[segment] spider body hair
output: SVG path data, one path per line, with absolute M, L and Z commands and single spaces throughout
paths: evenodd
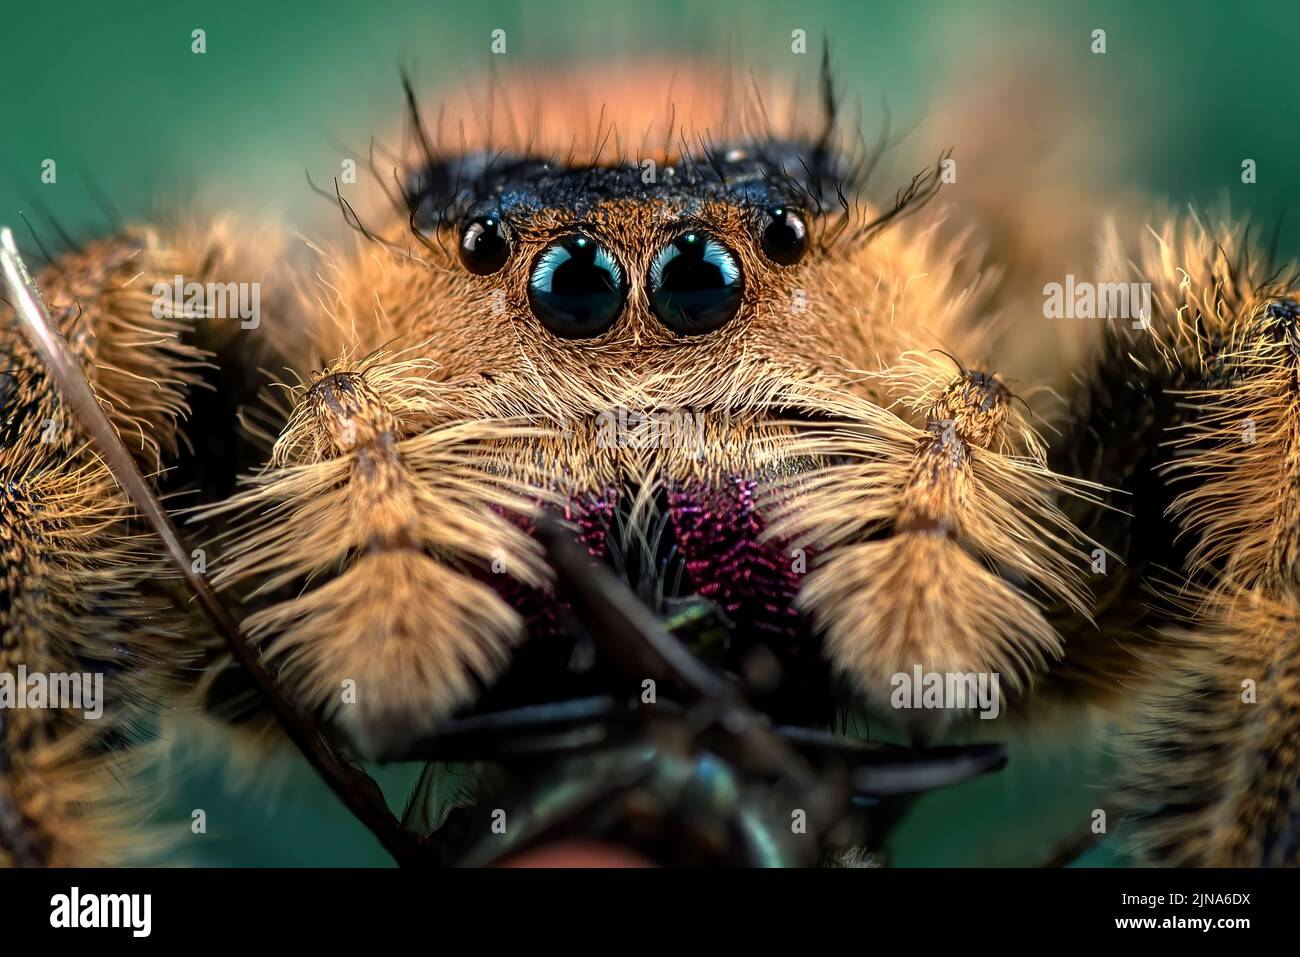
M 182 638 L 185 624 L 164 584 L 168 577 L 155 543 L 135 523 L 135 511 L 100 460 L 79 437 L 75 421 L 56 394 L 38 357 L 10 330 L 3 339 L 4 387 L 0 403 L 4 441 L 0 448 L 0 542 L 0 577 L 6 598 L 0 617 L 0 670 L 12 677 L 20 667 L 53 683 L 60 674 L 102 678 L 102 714 L 93 720 L 63 706 L 0 709 L 0 752 L 8 770 L 0 776 L 0 802 L 4 807 L 0 853 L 28 863 L 113 863 L 126 848 L 108 824 L 127 796 L 114 770 L 130 762 L 145 713 L 182 693 L 199 662 L 195 648 Z M 171 273 L 175 263 L 153 234 L 144 233 L 88 245 L 40 274 L 46 301 L 115 427 L 148 469 L 177 448 L 177 428 L 202 355 L 181 340 L 179 319 L 154 316 L 148 283 Z M 12 315 L 7 304 L 0 312 L 10 329 Z
M 1275 599 L 1259 591 L 1227 588 L 1210 597 L 1202 594 L 1194 625 L 1174 633 L 1190 649 L 1143 700 L 1133 723 L 1135 740 L 1123 750 L 1131 761 L 1121 802 L 1129 818 L 1128 846 L 1139 859 L 1168 866 L 1295 866 L 1300 863 L 1300 831 L 1297 827 L 1300 724 L 1300 647 L 1300 608 L 1293 595 Z
M 1109 626 L 1143 662 L 1146 685 L 1131 678 L 1122 688 L 1137 700 L 1132 733 L 1123 749 L 1129 757 L 1122 796 L 1133 824 L 1130 840 L 1141 857 L 1163 864 L 1230 866 L 1296 863 L 1296 747 L 1300 689 L 1295 680 L 1297 500 L 1295 480 L 1297 363 L 1293 273 L 1276 270 L 1245 224 L 1212 228 L 1193 215 L 1149 231 L 1133 251 L 1111 236 L 1104 252 L 1116 277 L 1128 269 L 1152 284 L 1151 330 L 1113 329 L 1126 348 L 1129 367 L 1149 401 L 1133 406 L 1146 434 L 1145 460 L 1130 465 L 1133 514 L 1163 525 L 1167 531 L 1144 540 L 1135 528 L 1122 549 L 1135 552 L 1135 566 L 1164 588 L 1150 590 L 1142 616 L 1126 629 Z M 1113 611 L 1102 605 L 1097 619 L 1108 624 Z

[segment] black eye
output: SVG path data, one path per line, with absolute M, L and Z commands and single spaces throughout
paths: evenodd
M 469 222 L 463 230 L 459 248 L 460 260 L 469 271 L 477 275 L 487 275 L 498 271 L 506 263 L 509 253 L 509 244 L 498 220 L 494 217 L 479 217 Z
M 792 210 L 784 207 L 777 207 L 769 211 L 770 221 L 762 233 L 761 244 L 764 252 L 770 260 L 782 265 L 794 265 L 803 257 L 807 248 L 807 232 L 805 224 L 801 217 Z
M 546 248 L 534 265 L 528 286 L 529 299 L 534 313 L 549 330 L 562 338 L 582 338 L 596 336 L 607 330 L 618 317 L 626 292 L 623 271 L 608 250 L 589 236 L 577 235 L 559 239 Z
M 735 257 L 720 241 L 698 232 L 688 232 L 665 246 L 656 256 L 650 268 L 649 283 L 652 307 L 662 323 L 681 335 L 703 334 L 719 328 L 736 314 L 741 304 L 743 282 L 740 267 Z

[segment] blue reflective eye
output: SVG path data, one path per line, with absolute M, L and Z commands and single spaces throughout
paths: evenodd
M 696 230 L 684 234 L 666 245 L 656 256 L 650 268 L 649 281 L 651 304 L 656 315 L 670 329 L 682 335 L 697 335 L 715 330 L 732 318 L 739 310 L 743 291 L 743 279 L 737 258 L 719 241 Z
M 618 316 L 627 291 L 622 269 L 607 249 L 589 236 L 573 235 L 555 241 L 545 249 L 534 264 L 528 287 L 529 300 L 535 315 L 550 331 L 564 338 L 584 338 L 599 335 L 611 327 Z

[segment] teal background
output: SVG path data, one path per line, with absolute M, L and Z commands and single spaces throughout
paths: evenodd
M 1221 199 L 1272 224 L 1300 189 L 1300 77 L 1295 58 L 1300 6 L 1293 2 L 1020 3 L 974 0 L 951 2 L 625 2 L 481 2 L 137 4 L 127 3 L 7 3 L 0 29 L 0 222 L 44 206 L 71 227 L 103 228 L 87 179 L 128 219 L 193 201 L 309 220 L 322 212 L 303 175 L 328 182 L 338 163 L 337 143 L 363 150 L 371 133 L 389 130 L 400 109 L 398 65 L 410 66 L 425 89 L 485 67 L 491 29 L 507 29 L 510 59 L 537 65 L 667 54 L 727 59 L 745 69 L 811 72 L 824 34 L 830 36 L 839 82 L 868 117 L 883 98 L 899 122 L 942 140 L 926 123 L 969 77 L 971 59 L 1015 59 L 1050 51 L 1047 68 L 1086 92 L 1099 157 L 1124 157 L 1107 165 L 1117 191 L 1201 205 Z M 385 857 L 293 758 L 276 759 L 253 773 L 253 789 L 234 788 L 226 761 L 187 730 L 150 783 L 155 823 L 177 838 L 166 859 L 223 864 L 380 864 Z M 1061 842 L 1086 827 L 1108 767 L 1106 734 L 1094 728 L 1016 744 L 1006 773 L 924 799 L 904 824 L 892 851 L 899 864 L 1024 864 L 1044 861 Z M 390 794 L 399 805 L 413 779 L 408 768 L 383 773 Z M 807 29 L 811 54 L 798 63 L 788 47 L 793 28 Z M 1300 254 L 1300 224 L 1282 227 L 1282 250 Z M 1108 30 L 1107 55 L 1090 55 L 1089 33 L 1098 26 Z M 42 185 L 39 165 L 47 156 L 58 161 L 58 183 Z M 208 835 L 190 835 L 190 810 L 208 812 Z M 1242 157 L 1258 161 L 1258 184 L 1240 183 Z M 190 30 L 207 30 L 207 54 L 190 53 Z M 1085 857 L 1087 863 L 1115 863 L 1113 851 L 1104 846 Z
M 790 30 L 807 29 L 812 61 L 828 34 L 841 84 L 869 116 L 884 98 L 902 126 L 917 123 L 967 80 L 969 59 L 1027 57 L 1048 48 L 1058 74 L 1086 89 L 1103 132 L 1098 154 L 1142 146 L 1115 183 L 1154 196 L 1204 204 L 1228 193 L 1235 207 L 1274 218 L 1300 185 L 1300 128 L 1294 113 L 1300 86 L 1293 59 L 1300 9 L 1288 0 L 1226 4 L 1207 0 L 1078 3 L 981 0 L 798 3 L 733 0 L 704 4 L 680 0 L 519 3 L 354 2 L 145 4 L 128 0 L 110 5 L 85 2 L 7 5 L 0 42 L 0 78 L 4 85 L 0 214 L 9 217 L 30 202 L 44 157 L 60 162 L 60 182 L 34 194 L 57 215 L 95 220 L 80 177 L 88 174 L 127 217 L 200 194 L 216 202 L 298 213 L 320 203 L 306 188 L 304 170 L 328 181 L 338 162 L 332 142 L 362 149 L 372 133 L 386 131 L 400 109 L 397 67 L 406 64 L 426 88 L 487 66 L 490 30 L 507 29 L 511 60 L 542 64 L 673 54 L 728 59 L 746 69 L 810 72 L 789 50 Z M 1252 187 L 1239 183 L 1242 157 L 1257 159 L 1260 181 Z M 1089 33 L 1098 26 L 1108 30 L 1108 53 L 1089 54 Z M 190 53 L 190 31 L 207 30 L 207 54 Z M 1286 249 L 1300 249 L 1300 226 L 1285 229 Z

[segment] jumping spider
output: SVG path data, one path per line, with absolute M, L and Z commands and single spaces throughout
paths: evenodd
M 410 94 L 406 145 L 393 163 L 371 153 L 371 179 L 389 198 L 368 208 L 342 185 L 326 191 L 355 231 L 341 242 L 298 244 L 223 220 L 125 228 L 58 256 L 35 277 L 51 315 L 115 431 L 196 542 L 194 580 L 208 567 L 277 693 L 334 741 L 317 755 L 344 789 L 363 787 L 345 758 L 447 757 L 485 714 L 594 694 L 612 696 L 615 711 L 516 712 L 529 736 L 626 713 L 657 680 L 694 687 L 691 708 L 727 699 L 726 740 L 752 759 L 751 721 L 824 729 L 848 701 L 899 720 L 917 742 L 929 742 L 970 713 L 891 708 L 898 674 L 997 675 L 1005 699 L 1001 721 L 1025 723 L 1049 711 L 1091 709 L 1132 723 L 1130 778 L 1118 791 L 1137 847 L 1157 862 L 1193 864 L 1295 864 L 1300 678 L 1300 427 L 1295 274 L 1276 270 L 1242 227 L 1183 218 L 1106 249 L 1097 276 L 1151 284 L 1152 316 L 1091 323 L 1089 357 L 1057 407 L 1035 411 L 998 374 L 989 350 L 999 289 L 939 227 L 939 166 L 920 174 L 881 207 L 867 197 L 878 150 L 851 144 L 827 87 L 821 114 L 705 76 L 675 88 L 653 72 L 601 89 L 609 108 L 598 117 L 563 88 L 499 90 L 487 112 L 447 108 L 428 124 Z M 45 358 L 22 337 L 13 293 L 4 307 L 0 493 L 0 661 L 8 671 L 105 673 L 111 718 L 91 728 L 59 711 L 0 710 L 0 860 L 29 864 L 111 862 L 121 849 L 100 811 L 140 709 L 193 703 L 254 729 L 266 713 L 213 627 L 192 610 L 103 455 L 91 449 Z M 593 562 L 610 564 L 710 671 L 698 680 L 669 652 L 616 669 L 588 646 L 629 625 L 606 589 L 601 613 L 574 626 L 580 569 L 560 591 L 537 530 L 546 517 L 566 523 Z M 157 303 L 175 279 L 260 284 L 260 322 Z M 791 730 L 783 740 L 824 756 L 839 747 Z M 654 721 L 694 728 L 688 707 Z

